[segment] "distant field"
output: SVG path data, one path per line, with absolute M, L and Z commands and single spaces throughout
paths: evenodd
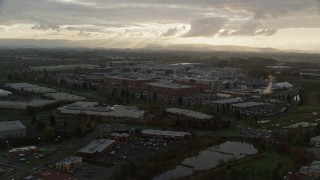
M 288 125 L 293 124 L 300 122 L 313 122 L 317 119 L 320 119 L 320 106 L 318 105 L 309 105 L 305 106 L 297 106 L 292 112 L 288 113 L 282 115 L 269 118 L 260 119 L 263 120 L 271 120 L 271 122 L 262 125 L 266 126 L 270 126 L 270 125 L 279 123 L 280 126 Z M 318 113 L 315 115 L 312 113 L 314 112 Z

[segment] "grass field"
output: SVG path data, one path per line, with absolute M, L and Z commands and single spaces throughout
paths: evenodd
M 313 122 L 317 119 L 320 119 L 320 106 L 318 105 L 307 105 L 305 106 L 298 106 L 294 107 L 295 109 L 289 113 L 284 114 L 277 116 L 269 118 L 264 118 L 260 120 L 271 120 L 271 122 L 262 125 L 269 126 L 273 124 L 278 124 L 281 126 L 293 124 L 300 122 Z M 312 113 L 316 111 L 316 115 Z
M 229 176 L 231 173 L 235 173 L 244 177 L 251 176 L 262 177 L 266 179 L 267 179 L 271 178 L 274 171 L 275 170 L 276 170 L 282 174 L 284 174 L 290 171 L 295 172 L 294 160 L 290 157 L 281 155 L 274 152 L 270 153 L 266 153 L 262 155 L 262 156 L 255 159 L 249 160 L 242 163 L 237 164 L 232 167 L 229 172 Z

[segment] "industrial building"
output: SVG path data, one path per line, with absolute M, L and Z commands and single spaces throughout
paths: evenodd
M 110 77 L 106 77 L 105 82 L 107 86 L 116 86 L 125 87 L 131 90 L 139 90 L 141 88 L 142 84 L 153 82 L 153 80 L 146 78 L 135 78 L 112 76 L 108 76 Z
M 21 154 L 25 155 L 23 156 L 28 156 L 33 154 L 37 152 L 37 147 L 35 146 L 28 146 L 26 147 L 14 148 L 8 151 L 8 156 L 11 157 L 16 157 L 20 155 Z
M 184 95 L 197 93 L 199 91 L 197 87 L 195 86 L 193 86 L 178 84 L 170 82 L 155 82 L 153 83 L 148 83 L 144 84 L 145 88 L 145 90 L 152 92 L 156 92 L 160 94 L 175 96 L 182 96 Z
M 53 105 L 57 103 L 58 102 L 54 100 L 50 100 L 36 99 L 37 100 L 26 101 L 28 102 L 20 101 L 0 101 L 0 108 L 3 109 L 7 109 L 22 110 L 26 110 L 28 106 L 29 107 L 38 108 L 42 108 Z
M 45 87 L 42 87 L 35 85 L 27 83 L 8 83 L 10 84 L 6 84 L 6 87 L 14 89 L 20 91 L 24 91 L 32 93 L 38 94 L 53 93 L 57 91 L 54 89 L 49 88 Z
M 145 112 L 144 110 L 139 110 L 137 107 L 133 106 L 128 106 L 118 105 L 103 107 L 104 106 L 99 106 L 99 102 L 89 102 L 79 101 L 74 103 L 58 108 L 58 112 L 62 114 L 83 114 L 96 116 L 109 117 L 117 118 L 132 119 L 143 119 Z
M 26 136 L 26 127 L 19 121 L 7 121 L 3 122 L 0 122 L 0 139 L 11 138 L 21 138 Z
M 76 167 L 80 166 L 82 163 L 82 157 L 74 156 L 69 156 L 57 162 L 56 163 L 56 169 L 64 171 L 69 171 Z
M 287 82 L 282 82 L 278 83 L 275 83 L 274 86 L 276 89 L 286 89 L 293 88 L 293 85 Z
M 316 137 L 311 137 L 310 140 L 310 145 L 316 146 L 320 146 L 320 136 L 314 136 Z
M 56 93 L 52 93 L 46 94 L 43 96 L 51 98 L 58 101 L 67 102 L 84 101 L 87 99 L 84 97 L 71 94 L 62 92 L 58 92 Z
M 155 138 L 168 139 L 181 140 L 190 139 L 192 137 L 191 133 L 187 132 L 169 131 L 157 130 L 149 129 L 145 129 L 141 131 L 141 133 L 144 137 Z
M 111 150 L 116 141 L 115 140 L 107 139 L 98 139 L 93 141 L 86 146 L 82 148 L 77 152 L 79 156 L 84 157 L 82 158 L 96 159 L 100 157 L 105 154 L 108 150 Z
M 0 97 L 8 97 L 12 95 L 12 92 L 1 89 L 0 90 Z
M 171 114 L 172 119 L 176 120 L 175 121 L 175 124 L 181 127 L 184 127 L 190 129 L 210 129 L 214 128 L 214 117 L 210 115 L 199 112 L 189 110 L 185 109 L 173 108 L 167 108 L 166 111 L 167 113 Z

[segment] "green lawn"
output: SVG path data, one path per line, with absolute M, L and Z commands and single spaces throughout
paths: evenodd
M 295 167 L 294 168 L 294 164 L 293 159 L 288 156 L 278 155 L 280 154 L 274 153 L 266 153 L 261 157 L 244 162 L 236 165 L 231 168 L 239 172 L 246 173 L 252 173 L 267 172 L 271 172 L 277 167 L 279 163 L 281 163 L 281 167 L 286 170 L 293 171 Z

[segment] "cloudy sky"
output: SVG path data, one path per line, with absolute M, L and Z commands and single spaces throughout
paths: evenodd
M 0 38 L 21 39 L 59 39 L 83 42 L 90 42 L 87 46 L 135 48 L 140 48 L 152 44 L 162 45 L 181 44 L 235 45 L 257 47 L 269 47 L 286 50 L 303 50 L 318 51 L 320 47 L 320 0 L 0 0 Z

